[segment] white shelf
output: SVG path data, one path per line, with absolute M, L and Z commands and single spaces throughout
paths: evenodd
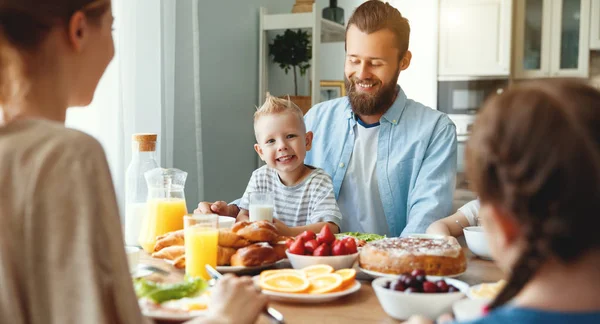
M 269 30 L 295 29 L 312 29 L 314 25 L 314 13 L 279 14 L 272 14 L 264 15 L 262 30 L 264 31 Z M 343 42 L 345 39 L 345 27 L 337 23 L 322 18 L 320 19 L 321 27 L 321 43 L 338 42 Z

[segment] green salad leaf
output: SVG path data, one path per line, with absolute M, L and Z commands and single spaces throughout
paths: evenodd
M 182 282 L 171 284 L 159 283 L 144 279 L 145 278 L 139 278 L 134 280 L 134 286 L 137 297 L 140 298 L 145 297 L 150 299 L 159 304 L 169 300 L 177 299 L 196 296 L 203 292 L 208 286 L 207 282 L 201 278 L 187 278 Z
M 340 238 L 341 237 L 350 236 L 360 240 L 365 240 L 363 241 L 369 242 L 377 240 L 386 238 L 386 236 L 382 236 L 382 235 L 368 233 L 352 232 L 346 232 L 342 233 L 336 234 L 336 237 Z

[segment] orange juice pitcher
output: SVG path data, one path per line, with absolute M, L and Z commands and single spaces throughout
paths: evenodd
M 177 169 L 168 169 L 156 168 L 148 171 L 144 174 L 148 187 L 147 212 L 141 227 L 139 242 L 146 252 L 150 253 L 153 251 L 157 236 L 173 231 L 183 229 L 183 218 L 187 213 L 187 209 L 185 200 L 184 189 L 187 173 Z

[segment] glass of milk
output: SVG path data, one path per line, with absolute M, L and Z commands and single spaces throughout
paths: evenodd
M 265 220 L 272 222 L 273 218 L 274 202 L 272 193 L 268 192 L 250 192 L 249 195 L 249 220 L 252 222 L 256 221 Z

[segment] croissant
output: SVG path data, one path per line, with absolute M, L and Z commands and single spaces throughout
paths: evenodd
M 184 230 L 179 230 L 167 233 L 158 237 L 157 237 L 154 249 L 155 252 L 167 247 L 175 245 L 184 245 Z
M 279 235 L 277 228 L 270 222 L 264 220 L 262 221 L 251 222 L 245 221 L 236 223 L 233 227 L 232 231 L 244 238 L 252 242 L 274 242 L 278 239 Z
M 233 248 L 241 248 L 247 246 L 252 243 L 244 238 L 228 229 L 219 229 L 218 244 L 219 246 Z
M 174 245 L 162 249 L 152 254 L 152 257 L 161 259 L 174 260 L 185 253 L 185 247 L 181 245 Z

